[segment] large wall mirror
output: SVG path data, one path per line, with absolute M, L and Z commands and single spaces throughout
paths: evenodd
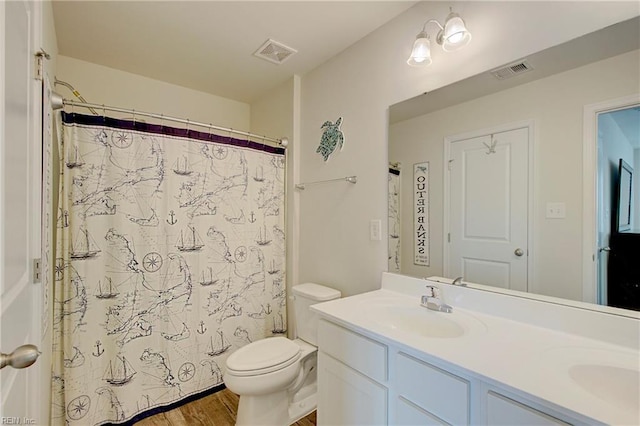
M 391 106 L 389 112 L 389 271 L 417 277 L 440 276 L 450 278 L 464 276 L 465 280 L 491 286 L 572 300 L 632 309 L 636 308 L 608 303 L 607 264 L 610 236 L 616 232 L 615 189 L 620 158 L 634 168 L 631 196 L 630 231 L 640 228 L 640 195 L 638 181 L 640 166 L 640 19 L 636 17 L 515 61 L 497 72 L 487 72 Z M 598 254 L 593 259 L 594 278 L 593 289 L 585 284 L 585 235 L 588 231 L 597 236 Z M 592 218 L 597 229 L 585 230 L 584 201 L 590 197 L 598 204 Z M 583 150 L 590 131 L 594 140 L 594 170 L 590 177 Z M 418 215 L 420 201 L 416 197 L 418 178 L 426 185 L 426 211 Z M 584 192 L 591 178 L 595 193 L 586 196 Z M 419 221 L 427 242 L 419 241 Z M 419 177 L 416 170 L 426 166 L 429 172 Z M 593 114 L 594 126 L 588 127 L 590 110 Z M 423 256 L 417 257 L 419 245 L 424 245 Z M 606 111 L 592 106 L 608 104 Z M 635 255 L 640 256 L 640 241 Z

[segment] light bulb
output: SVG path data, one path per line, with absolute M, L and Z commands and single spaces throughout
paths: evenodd
M 460 16 L 454 13 L 450 13 L 446 20 L 442 36 L 442 42 L 443 50 L 448 51 L 452 51 L 457 50 L 467 45 L 471 39 L 471 33 L 467 30 L 464 22 Z
M 430 43 L 428 35 L 424 32 L 420 32 L 417 36 L 413 46 L 412 51 L 407 63 L 412 66 L 427 66 L 431 64 Z

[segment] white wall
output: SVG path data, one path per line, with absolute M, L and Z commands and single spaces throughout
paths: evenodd
M 458 52 L 446 54 L 437 48 L 433 49 L 433 63 L 428 69 L 415 69 L 406 65 L 412 41 L 426 19 L 446 17 L 450 3 L 421 2 L 316 69 L 302 77 L 302 114 L 300 168 L 302 182 L 358 175 L 358 184 L 335 183 L 309 188 L 300 197 L 300 281 L 312 281 L 334 286 L 347 296 L 379 288 L 381 272 L 387 268 L 387 247 L 385 242 L 369 242 L 369 220 L 382 219 L 386 227 L 387 205 L 386 187 L 387 161 L 387 110 L 389 105 L 476 74 L 633 16 L 637 13 L 635 4 L 553 2 L 543 6 L 537 2 L 476 2 L 456 3 L 455 7 L 464 17 L 470 28 L 484 28 L 484 37 L 475 36 L 470 45 Z M 320 125 L 327 120 L 336 120 L 341 115 L 344 119 L 342 126 L 346 138 L 345 147 L 325 164 L 315 151 L 320 140 Z M 507 40 L 494 39 L 491 29 L 497 25 L 508 25 L 517 36 Z M 508 12 L 514 13 L 519 19 L 500 20 Z M 553 168 L 562 162 L 556 159 Z
M 255 133 L 275 137 L 287 137 L 289 141 L 287 148 L 287 168 L 286 172 L 287 204 L 287 230 L 286 235 L 287 243 L 286 286 L 288 295 L 293 284 L 298 282 L 298 248 L 299 228 L 298 224 L 299 202 L 299 195 L 294 189 L 294 185 L 299 179 L 298 142 L 300 79 L 297 75 L 288 81 L 272 90 L 261 98 L 251 104 L 251 131 Z M 293 304 L 289 302 L 287 306 L 288 326 L 288 333 L 290 337 L 296 336 L 293 318 Z
M 40 420 L 49 418 L 51 395 L 50 391 L 52 354 L 51 350 L 52 342 L 52 332 L 50 328 L 42 331 L 43 337 L 39 347 L 42 352 L 38 361 L 42 372 L 41 377 L 41 385 L 37 396 L 42 404 L 41 412 L 35 417 Z M 50 55 L 50 59 L 44 62 L 44 71 L 52 85 L 57 68 L 58 49 L 52 7 L 50 2 L 41 2 L 42 12 L 40 26 L 42 30 L 42 48 Z M 50 208 L 49 212 L 43 211 L 42 218 L 49 221 L 49 235 L 43 235 L 42 238 L 48 238 L 50 246 L 55 247 L 54 233 L 56 228 L 54 220 L 56 211 L 50 206 L 43 206 L 43 208 Z M 48 297 L 44 297 L 44 292 L 40 305 L 49 313 L 48 326 L 52 324 L 53 301 L 52 294 L 53 289 L 49 286 Z M 52 161 L 50 165 L 52 175 L 57 177 L 59 161 L 55 147 L 51 147 Z M 51 188 L 52 205 L 57 205 L 58 193 L 57 194 L 57 178 Z M 48 279 L 51 286 L 54 281 L 54 268 L 51 268 Z M 54 264 L 53 252 L 43 253 L 48 256 L 50 266 Z M 47 197 L 45 192 L 42 197 Z M 42 421 L 43 425 L 47 421 Z
M 90 103 L 100 104 L 161 114 L 247 131 L 250 127 L 250 106 L 245 103 L 220 97 L 145 77 L 65 56 L 58 55 L 57 78 L 71 84 Z M 59 85 L 55 89 L 67 99 L 77 100 L 67 88 Z M 90 114 L 87 109 L 75 108 L 75 112 Z M 165 122 L 167 126 L 185 127 L 178 123 Z M 107 111 L 107 115 L 117 117 L 122 115 Z M 196 130 L 207 131 L 201 128 Z M 149 123 L 153 120 L 146 119 Z
M 534 179 L 533 258 L 534 264 L 533 281 L 529 287 L 532 292 L 582 301 L 582 150 L 583 106 L 632 94 L 640 89 L 640 76 L 638 72 L 639 50 L 605 60 L 405 121 L 390 127 L 390 161 L 400 161 L 404 164 L 430 160 L 431 194 L 430 222 L 432 231 L 431 250 L 431 268 L 413 266 L 411 257 L 403 259 L 402 272 L 414 276 L 442 275 L 443 266 L 443 141 L 444 137 L 526 120 L 534 120 Z M 566 219 L 546 219 L 546 202 L 564 202 L 566 206 Z M 405 237 L 404 252 L 411 252 L 411 218 L 406 216 L 402 219 L 409 224 L 403 233 Z M 403 211 L 411 212 L 410 197 L 405 197 Z M 404 193 L 410 192 L 411 181 L 407 179 L 403 188 Z M 606 135 L 619 128 L 614 123 Z

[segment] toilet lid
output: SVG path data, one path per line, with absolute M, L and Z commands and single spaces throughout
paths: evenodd
M 227 369 L 239 375 L 252 375 L 263 374 L 283 368 L 295 362 L 300 356 L 300 346 L 285 337 L 272 337 L 259 340 L 241 348 L 229 356 L 226 361 Z

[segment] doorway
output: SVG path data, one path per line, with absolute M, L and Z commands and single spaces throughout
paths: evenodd
M 530 172 L 532 122 L 507 125 L 445 139 L 445 164 L 449 164 L 445 172 L 445 211 L 444 276 L 463 276 L 467 281 L 521 291 L 528 291 L 530 258 L 531 182 Z
M 640 213 L 638 191 L 638 172 L 640 172 L 640 104 L 598 112 L 596 121 L 597 147 L 597 222 L 597 240 L 598 254 L 596 263 L 597 269 L 597 303 L 604 305 L 616 305 L 619 280 L 615 279 L 610 283 L 610 266 L 624 255 L 613 251 L 619 250 L 619 245 L 614 243 L 616 233 L 623 231 L 633 233 L 640 225 Z M 629 189 L 625 191 L 629 196 L 622 205 L 618 193 L 620 178 L 620 172 L 622 163 L 629 172 L 631 179 L 627 182 Z M 627 216 L 624 229 L 620 224 L 619 218 L 622 211 L 626 212 Z M 614 296 L 613 302 L 609 297 L 611 291 Z M 614 278 L 619 274 L 613 274 Z

